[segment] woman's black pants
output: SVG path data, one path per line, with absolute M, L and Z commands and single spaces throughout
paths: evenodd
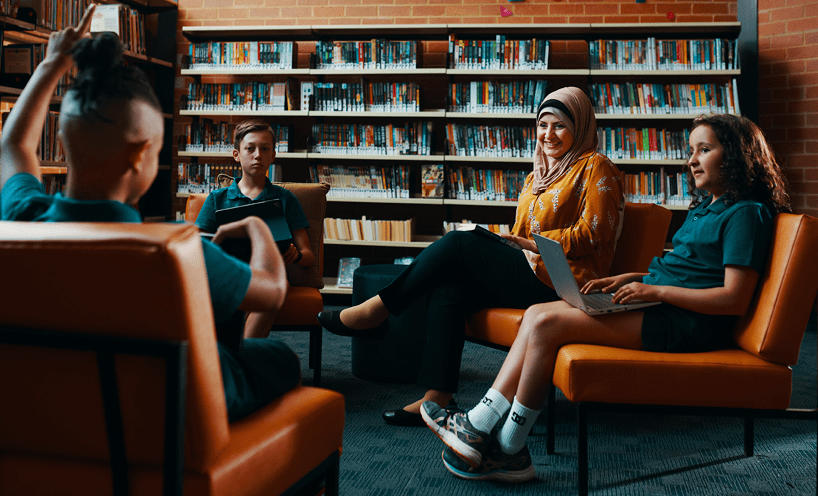
M 427 337 L 418 382 L 424 388 L 456 393 L 461 360 L 465 339 L 465 318 L 481 309 L 495 307 L 524 309 L 534 304 L 559 299 L 556 292 L 538 279 L 521 251 L 473 232 L 454 231 L 449 233 L 422 251 L 410 265 L 379 293 L 384 304 L 392 315 L 399 315 L 417 298 L 428 293 L 428 303 L 425 327 Z

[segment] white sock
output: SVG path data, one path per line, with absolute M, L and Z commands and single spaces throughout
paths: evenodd
M 498 435 L 498 440 L 502 451 L 509 455 L 518 453 L 525 444 L 525 440 L 532 428 L 540 411 L 527 408 L 518 402 L 515 396 L 509 415 L 500 431 Z
M 469 420 L 474 427 L 483 432 L 490 433 L 494 427 L 505 414 L 511 406 L 507 399 L 498 391 L 490 388 L 480 403 L 467 413 Z

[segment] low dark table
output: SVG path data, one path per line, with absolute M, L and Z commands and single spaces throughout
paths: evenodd
M 352 372 L 357 378 L 381 382 L 416 383 L 426 339 L 425 327 L 426 307 L 426 297 L 421 297 L 404 311 L 400 317 L 389 316 L 389 330 L 384 338 L 376 339 L 360 337 L 352 338 L 351 358 L 352 362 Z M 353 275 L 353 287 L 352 304 L 357 305 L 375 295 L 405 269 L 405 265 L 382 264 L 362 266 L 356 269 Z

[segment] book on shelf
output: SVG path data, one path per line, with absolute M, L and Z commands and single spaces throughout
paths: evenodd
M 316 69 L 337 70 L 372 70 L 376 69 L 399 70 L 414 69 L 422 66 L 419 59 L 422 52 L 419 48 L 419 41 L 394 41 L 382 39 L 373 39 L 368 41 L 345 41 L 317 40 L 315 47 Z
M 431 155 L 432 123 L 428 121 L 419 121 L 400 124 L 373 125 L 369 124 L 313 124 L 310 140 L 313 144 L 310 149 L 314 153 L 362 155 Z
M 18 5 L 28 6 L 33 7 L 38 14 L 37 24 L 42 27 L 53 30 L 59 30 L 78 25 L 84 13 L 92 0 L 31 0 L 19 2 L 6 0 L 8 1 L 0 2 L 6 15 L 14 15 L 6 11 L 9 8 L 14 8 Z M 98 7 L 102 6 L 98 2 Z
M 421 196 L 424 198 L 443 198 L 444 194 L 445 180 L 444 164 L 424 164 L 421 168 Z
M 393 264 L 398 265 L 409 265 L 414 261 L 414 257 L 408 256 L 407 257 L 403 257 L 397 258 L 394 259 Z
M 451 122 L 446 124 L 447 141 L 450 155 L 485 157 L 532 157 L 536 146 L 536 131 L 533 126 L 502 126 L 463 124 Z
M 241 167 L 239 163 L 227 164 L 203 164 L 195 163 L 179 163 L 177 167 L 177 193 L 208 193 L 217 189 L 229 186 L 232 182 L 232 178 L 241 176 Z
M 598 145 L 597 150 L 612 160 L 623 159 L 662 160 L 668 159 L 675 160 L 686 159 L 690 130 L 670 131 L 666 129 L 646 128 L 627 128 L 597 127 Z
M 351 288 L 353 285 L 353 279 L 354 271 L 360 266 L 361 258 L 353 257 L 346 257 L 339 260 L 339 265 L 337 281 L 337 287 Z
M 589 40 L 589 57 L 592 69 L 617 70 L 728 70 L 738 69 L 738 40 L 717 38 L 713 39 L 657 40 L 654 36 L 646 39 L 634 40 Z
M 280 70 L 293 69 L 297 60 L 297 45 L 291 41 L 280 42 L 266 41 L 222 42 L 213 42 L 191 43 L 188 53 L 183 62 L 187 69 L 194 70 L 234 70 L 238 71 L 247 70 Z
M 334 197 L 363 198 L 412 198 L 410 187 L 412 183 L 411 176 L 411 167 L 399 165 L 391 166 L 377 166 L 373 165 L 365 166 L 333 165 L 310 165 L 310 181 L 314 183 L 322 182 L 330 184 L 331 188 L 327 196 Z
M 65 162 L 65 153 L 61 142 L 58 138 L 59 120 L 59 112 L 53 111 L 47 113 L 37 149 L 37 156 L 40 161 L 51 162 Z M 4 125 L 11 112 L 3 112 L 1 118 Z
M 451 92 L 448 96 L 449 101 L 448 110 L 454 112 L 481 113 L 533 113 L 547 93 L 548 82 L 544 80 L 526 80 L 505 82 L 487 81 L 455 82 L 451 84 Z
M 457 39 L 456 34 L 449 34 L 448 65 L 449 69 L 480 70 L 547 70 L 550 51 L 550 41 L 536 38 L 528 39 L 510 40 L 504 35 L 496 35 L 494 40 Z
M 466 200 L 509 201 L 516 201 L 530 171 L 487 169 L 477 169 L 468 166 L 448 168 L 448 197 L 453 199 Z
M 42 176 L 41 180 L 45 193 L 49 195 L 53 195 L 57 193 L 62 193 L 64 190 L 66 182 L 66 177 L 61 175 L 48 174 Z
M 683 83 L 669 84 L 647 83 L 591 83 L 590 88 L 590 96 L 597 114 L 681 114 L 724 113 L 739 114 L 737 81 L 733 79 L 726 83 L 711 83 L 689 84 Z
M 324 240 L 362 241 L 409 242 L 413 240 L 414 224 L 414 219 L 400 220 L 371 220 L 364 216 L 360 219 L 324 218 Z

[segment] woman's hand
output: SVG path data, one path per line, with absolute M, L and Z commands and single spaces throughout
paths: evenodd
M 617 291 L 625 285 L 642 279 L 645 274 L 635 273 L 628 273 L 592 280 L 585 284 L 581 289 L 582 294 L 587 294 L 595 292 L 612 293 Z
M 612 298 L 612 302 L 621 304 L 630 303 L 637 301 L 661 301 L 661 286 L 656 286 L 640 283 L 642 282 L 631 282 L 619 288 L 614 294 Z
M 505 233 L 496 233 L 500 236 L 521 246 L 523 249 L 528 250 L 534 253 L 539 253 L 538 249 L 535 242 L 526 238 L 519 236 L 511 234 Z

